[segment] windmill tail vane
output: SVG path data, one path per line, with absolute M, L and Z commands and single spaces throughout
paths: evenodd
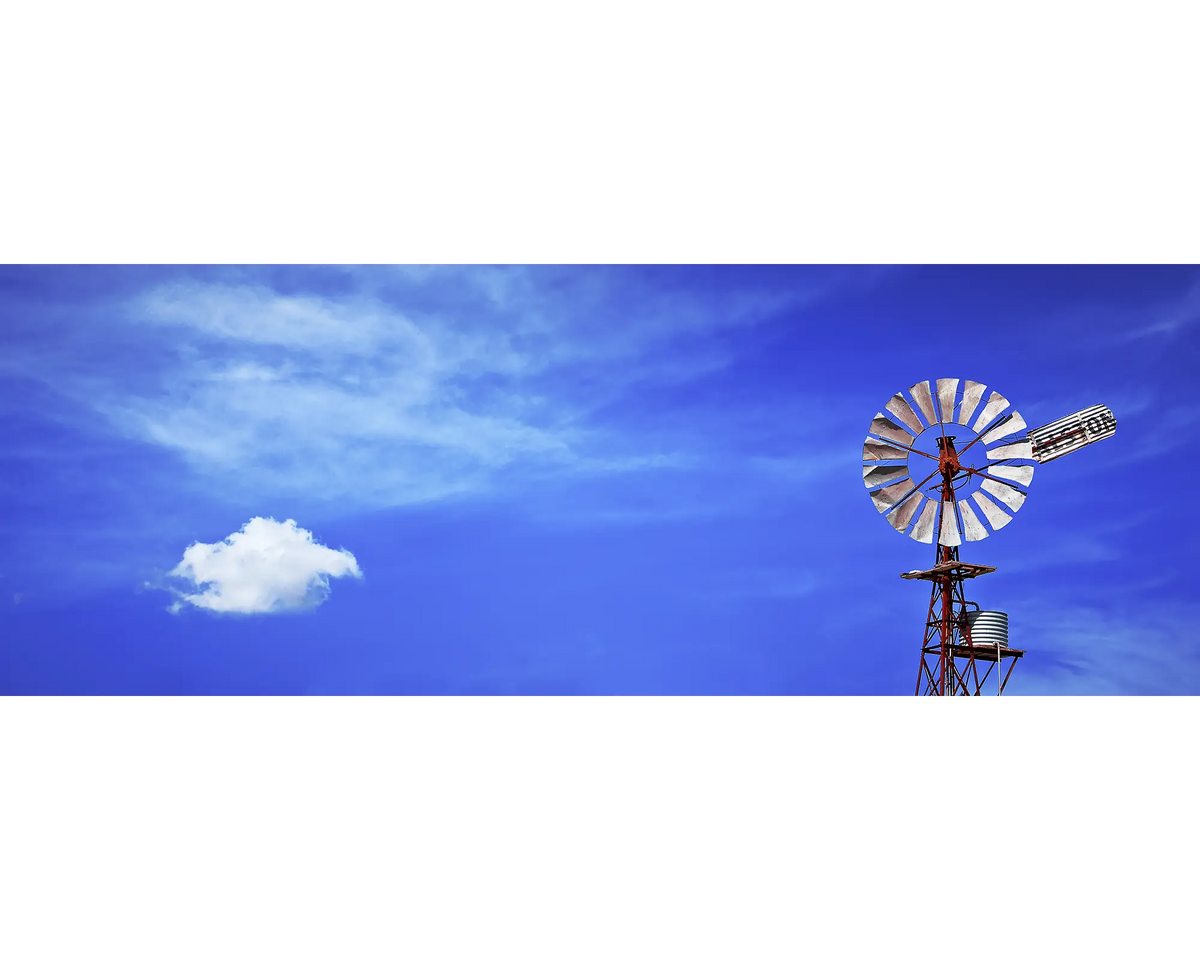
M 872 421 L 863 448 L 863 480 L 875 507 L 894 529 L 918 542 L 935 543 L 935 565 L 900 575 L 906 579 L 926 580 L 932 584 L 916 691 L 929 695 L 980 695 L 994 670 L 996 694 L 1002 693 L 1023 651 L 1009 647 L 1007 614 L 983 610 L 964 597 L 963 582 L 994 571 L 995 567 L 960 561 L 959 548 L 963 541 L 980 541 L 1007 525 L 1024 504 L 1036 467 L 1116 434 L 1116 418 L 1106 405 L 1093 405 L 1032 430 L 1004 396 L 993 390 L 985 401 L 986 385 L 970 380 L 938 379 L 933 387 L 928 379 L 894 395 Z

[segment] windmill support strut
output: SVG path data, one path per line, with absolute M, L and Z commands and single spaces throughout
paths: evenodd
M 932 569 L 901 574 L 903 578 L 929 580 L 932 586 L 915 692 L 919 695 L 984 695 L 984 684 L 996 668 L 996 695 L 1002 694 L 1017 661 L 1025 652 L 990 643 L 973 643 L 967 606 L 979 606 L 965 599 L 963 581 L 996 571 L 995 567 L 961 562 L 957 546 L 949 546 L 935 542 L 936 562 Z M 941 509 L 953 511 L 955 500 L 952 481 L 963 469 L 959 464 L 952 437 L 938 438 L 941 481 Z M 980 663 L 988 664 L 981 674 Z

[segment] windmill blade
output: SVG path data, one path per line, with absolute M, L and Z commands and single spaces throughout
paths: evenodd
M 992 465 L 987 468 L 987 474 L 1016 482 L 1026 486 L 1030 485 L 1034 472 L 1034 467 L 1030 465 L 1015 466 L 1005 465 Z
M 993 391 L 972 428 L 977 433 L 981 433 L 986 426 L 990 423 L 1005 409 L 1009 406 L 1009 401 L 997 392 Z
M 946 502 L 942 511 L 941 525 L 939 535 L 939 544 L 946 546 L 959 546 L 962 542 L 958 527 L 957 520 L 952 504 Z
M 916 541 L 926 543 L 932 543 L 934 527 L 937 511 L 937 501 L 927 499 L 919 518 L 909 536 Z
M 941 423 L 954 423 L 955 396 L 957 391 L 958 379 L 939 379 L 936 381 L 937 387 L 937 396 Z
M 869 429 L 870 433 L 882 438 L 907 447 L 912 445 L 914 438 L 900 427 L 879 412 L 872 422 Z
M 906 460 L 911 451 L 895 447 L 869 437 L 864 442 L 863 455 L 863 460 Z
M 992 527 L 996 532 L 1013 519 L 980 492 L 976 491 L 970 497 L 978 504 L 988 522 Z
M 879 486 L 897 480 L 909 477 L 907 466 L 873 466 L 863 465 L 863 478 L 865 486 L 869 488 Z
M 1011 509 L 1015 514 L 1023 504 L 1026 498 L 1025 494 L 1009 486 L 987 478 L 981 485 L 981 489 L 995 497 Z
M 925 429 L 910 405 L 901 393 L 897 393 L 885 406 L 886 410 L 890 412 L 906 426 L 914 435 L 918 435 Z
M 996 460 L 1011 459 L 1032 459 L 1032 443 L 1027 440 L 994 448 L 986 453 L 988 458 Z
M 929 381 L 921 381 L 909 388 L 910 393 L 917 404 L 921 412 L 925 417 L 928 424 L 932 425 L 938 421 L 934 408 L 933 399 L 931 394 Z
M 1014 411 L 1008 418 L 997 424 L 980 438 L 980 442 L 986 445 L 1018 431 L 1027 429 L 1027 425 L 1019 413 Z
M 1103 405 L 1094 405 L 1027 432 L 1032 446 L 1032 459 L 1045 463 L 1097 441 L 1113 436 L 1116 428 L 1116 419 L 1111 410 Z
M 958 505 L 962 518 L 965 539 L 969 542 L 982 540 L 989 536 L 988 531 L 979 520 L 967 501 L 958 501 Z
M 898 531 L 903 533 L 911 521 L 913 516 L 921 505 L 927 499 L 923 494 L 916 492 L 887 515 L 888 522 Z
M 962 425 L 967 425 L 986 389 L 985 385 L 967 379 L 964 383 L 964 395 L 957 422 Z
M 878 512 L 882 514 L 898 503 L 910 492 L 916 488 L 910 478 L 898 483 L 871 491 L 870 496 Z

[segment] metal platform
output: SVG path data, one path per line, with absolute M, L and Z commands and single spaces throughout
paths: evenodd
M 941 563 L 928 570 L 920 571 L 911 571 L 899 574 L 903 579 L 932 581 L 948 579 L 955 580 L 965 580 L 996 571 L 997 567 L 970 563 L 955 560 L 950 562 Z
M 978 643 L 973 645 L 961 644 L 954 644 L 947 647 L 952 657 L 969 660 L 972 656 L 977 660 L 996 662 L 998 658 L 995 644 Z M 999 660 L 1011 658 L 1018 659 L 1024 655 L 1025 651 L 1001 647 L 999 653 Z M 923 653 L 930 654 L 939 654 L 941 647 L 937 644 L 923 648 Z

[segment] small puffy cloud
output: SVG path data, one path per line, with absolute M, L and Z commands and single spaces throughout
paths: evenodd
M 290 519 L 282 523 L 270 518 L 255 517 L 222 541 L 215 543 L 194 543 L 185 550 L 181 561 L 171 572 L 171 576 L 191 581 L 195 592 L 175 591 L 178 599 L 171 609 L 177 612 L 185 603 L 216 612 L 248 614 L 285 612 L 316 607 L 328 597 L 330 577 L 363 576 L 354 556 L 346 549 L 335 550 L 317 543 L 310 531 L 300 528 Z

